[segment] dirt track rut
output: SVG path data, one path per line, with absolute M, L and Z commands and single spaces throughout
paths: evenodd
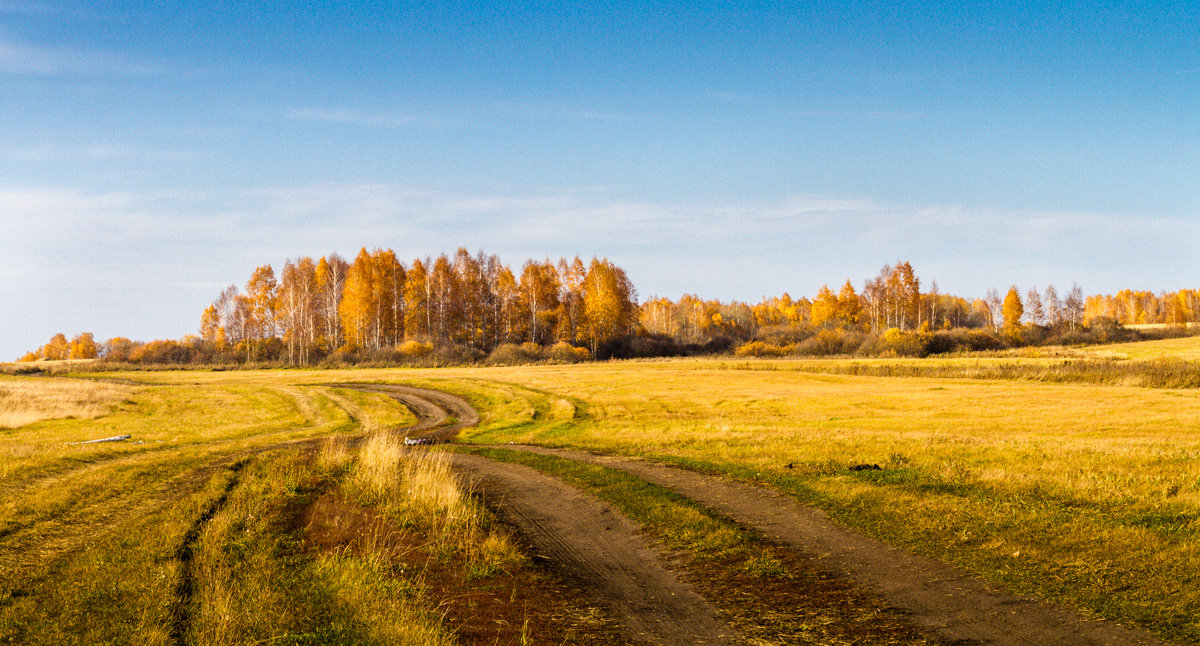
M 633 641 L 668 646 L 710 645 L 742 643 L 735 630 L 722 624 L 709 604 L 670 571 L 640 529 L 603 501 L 533 469 L 466 454 L 450 454 L 457 471 L 462 474 L 470 489 L 480 492 L 487 503 L 507 523 L 519 529 L 524 539 L 559 572 L 577 582 L 593 599 L 609 608 Z M 355 386 L 361 389 L 387 393 L 408 407 L 418 419 L 418 423 L 401 431 L 409 435 L 442 439 L 452 438 L 461 428 L 478 423 L 478 415 L 465 400 L 437 391 L 390 385 Z M 444 424 L 452 416 L 455 422 Z
M 1078 612 L 996 590 L 963 571 L 936 560 L 915 555 L 861 535 L 829 519 L 822 511 L 807 507 L 770 489 L 637 459 L 595 455 L 589 453 L 532 446 L 503 445 L 495 448 L 515 449 L 599 464 L 620 470 L 673 491 L 764 535 L 771 540 L 795 547 L 828 568 L 850 574 L 892 604 L 906 611 L 914 622 L 951 641 L 1003 645 L 1121 646 L 1166 644 L 1147 633 L 1111 622 L 1084 618 Z
M 581 584 L 583 588 L 610 607 L 634 640 L 673 645 L 740 643 L 731 628 L 723 626 L 708 603 L 664 567 L 658 555 L 636 526 L 607 504 L 538 471 L 518 465 L 496 462 L 475 455 L 453 454 L 453 465 L 466 474 L 474 487 L 506 522 L 519 528 L 538 553 Z
M 1164 642 L 1143 631 L 1107 621 L 1084 618 L 1075 610 L 1001 592 L 958 569 L 936 560 L 918 556 L 859 534 L 829 519 L 824 513 L 766 488 L 637 459 L 533 446 L 505 445 L 494 448 L 526 451 L 599 464 L 620 470 L 671 490 L 777 542 L 791 546 L 831 570 L 845 573 L 909 615 L 914 623 L 931 630 L 951 643 L 1005 646 L 1115 646 L 1122 645 L 1167 646 Z M 730 631 L 722 629 L 703 600 L 691 592 L 664 595 L 663 588 L 636 589 L 640 581 L 657 578 L 660 567 L 648 547 L 636 545 L 637 529 L 604 503 L 529 468 L 494 462 L 477 456 L 457 455 L 455 464 L 477 478 L 489 500 L 528 535 L 537 547 L 585 580 L 610 578 L 612 583 L 592 584 L 628 599 L 615 607 L 629 614 L 628 623 L 638 631 L 659 629 L 652 641 L 663 643 L 726 643 Z M 377 389 L 393 395 L 423 420 L 408 432 L 434 428 L 437 437 L 448 440 L 462 427 L 477 423 L 478 417 L 468 403 L 447 393 L 387 385 Z M 570 544 L 572 534 L 597 539 L 611 533 L 623 537 L 614 544 L 584 548 Z M 691 611 L 697 624 L 686 623 L 683 629 L 669 627 Z M 450 413 L 458 419 L 458 424 L 436 428 Z

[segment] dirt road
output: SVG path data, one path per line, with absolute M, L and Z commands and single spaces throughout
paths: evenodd
M 735 631 L 721 623 L 708 603 L 671 572 L 639 528 L 606 503 L 535 470 L 465 454 L 452 454 L 453 465 L 504 521 L 518 529 L 540 557 L 550 562 L 555 570 L 570 577 L 596 601 L 610 608 L 633 641 L 668 646 L 740 644 Z M 353 386 L 390 395 L 408 407 L 418 419 L 418 423 L 401 431 L 410 436 L 450 439 L 462 428 L 478 423 L 478 413 L 464 400 L 438 391 L 391 385 Z
M 454 454 L 453 465 L 468 475 L 474 489 L 482 492 L 487 503 L 510 525 L 518 527 L 540 556 L 554 563 L 556 570 L 567 574 L 595 598 L 607 605 L 636 641 L 683 646 L 694 644 L 740 644 L 732 628 L 722 625 L 707 602 L 671 573 L 641 531 L 608 504 L 533 469 L 465 454 Z
M 1148 633 L 1107 621 L 1087 619 L 1074 610 L 999 591 L 960 570 L 936 560 L 915 555 L 861 535 L 829 519 L 825 514 L 769 489 L 638 459 L 532 446 L 503 445 L 494 448 L 526 451 L 599 464 L 626 472 L 673 491 L 779 543 L 790 546 L 833 571 L 845 573 L 948 642 L 1010 646 L 1066 645 L 1071 646 L 1166 645 Z M 679 592 L 678 581 L 664 569 L 644 542 L 638 543 L 637 529 L 604 503 L 528 468 L 490 461 L 476 456 L 457 455 L 455 464 L 478 479 L 488 499 L 544 553 L 612 600 L 617 611 L 628 614 L 627 625 L 659 643 L 723 643 L 730 638 L 701 598 L 688 591 Z M 369 387 L 395 396 L 422 421 L 407 432 L 431 429 L 441 439 L 479 419 L 467 402 L 446 393 L 395 386 Z M 458 424 L 436 428 L 448 416 L 456 417 Z M 584 538 L 595 543 L 587 547 L 577 542 Z

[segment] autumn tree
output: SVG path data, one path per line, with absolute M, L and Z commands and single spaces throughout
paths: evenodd
M 221 325 L 221 317 L 214 302 L 207 307 L 201 315 L 200 330 L 200 334 L 203 339 L 219 349 L 225 346 L 225 333 L 224 329 Z
M 527 340 L 544 345 L 551 341 L 556 327 L 559 296 L 558 273 L 553 264 L 547 260 L 543 262 L 527 261 L 523 266 L 519 284 L 519 291 L 522 307 L 527 323 Z
M 457 329 L 453 336 L 457 342 L 476 348 L 483 348 L 487 346 L 489 318 L 488 314 L 491 289 L 484 272 L 484 265 L 461 246 L 456 252 L 453 263 L 453 272 L 455 277 L 458 319 Z
M 1073 330 L 1083 322 L 1084 299 L 1082 289 L 1078 284 L 1074 284 L 1063 303 L 1063 308 L 1065 312 L 1065 317 L 1069 326 Z
M 98 347 L 92 333 L 85 332 L 76 336 L 71 340 L 69 348 L 69 359 L 95 359 L 98 355 Z
M 1005 296 L 1002 307 L 1003 323 L 1005 329 L 1011 332 L 1019 330 L 1021 326 L 1020 320 L 1024 313 L 1024 308 L 1016 286 L 1009 287 L 1010 289 Z
M 838 305 L 838 301 L 837 297 L 827 285 L 822 285 L 813 301 L 811 310 L 812 324 L 817 327 L 832 327 L 837 325 Z
M 1041 325 L 1045 323 L 1045 311 L 1042 299 L 1036 287 L 1031 287 L 1028 291 L 1024 302 L 1025 308 L 1025 316 L 1028 321 L 1035 325 Z
M 430 293 L 426 263 L 419 259 L 415 259 L 406 273 L 404 292 L 404 299 L 406 304 L 405 319 L 405 332 L 406 338 L 414 340 L 427 340 L 431 337 L 432 315 L 429 302 L 430 298 Z
M 1053 327 L 1060 325 L 1062 321 L 1062 307 L 1056 290 L 1053 285 L 1048 285 L 1044 292 L 1044 307 L 1047 324 Z
M 837 318 L 841 325 L 848 328 L 856 326 L 860 320 L 862 312 L 862 307 L 860 299 L 849 279 L 847 279 L 840 291 L 837 298 Z
M 601 343 L 625 334 L 631 333 L 636 325 L 636 293 L 625 272 L 606 259 L 600 260 L 593 258 L 584 281 L 583 290 L 583 303 L 586 320 L 586 331 L 594 355 Z
M 370 348 L 379 348 L 380 324 L 377 314 L 381 308 L 375 283 L 377 276 L 373 266 L 374 262 L 371 254 L 363 247 L 348 270 L 341 300 L 338 309 L 342 329 L 347 345 Z
M 511 343 L 518 339 L 525 320 L 520 289 L 516 277 L 508 266 L 501 266 L 497 271 L 495 281 L 495 293 L 497 313 L 497 334 L 496 343 Z
M 343 341 L 343 335 L 339 310 L 350 264 L 335 253 L 327 257 L 323 257 L 318 261 L 316 269 L 316 313 L 322 333 L 320 341 L 330 349 L 340 347 Z
M 459 324 L 462 318 L 464 305 L 461 295 L 461 285 L 448 257 L 443 253 L 434 262 L 428 276 L 429 300 L 429 308 L 432 314 L 432 333 L 436 342 L 452 341 L 460 329 Z
M 893 327 L 905 330 L 919 326 L 921 319 L 921 302 L 920 283 L 910 263 L 903 261 L 893 267 L 885 264 L 878 276 L 864 284 L 863 298 L 872 331 L 878 332 L 884 329 Z
M 40 353 L 46 360 L 65 360 L 69 358 L 70 354 L 70 345 L 66 337 L 63 333 L 58 333 L 53 335 L 49 342 L 44 345 Z
M 579 257 L 575 256 L 571 262 L 561 259 L 558 264 L 558 270 L 560 290 L 559 298 L 560 304 L 560 311 L 558 315 L 558 329 L 556 334 L 557 340 L 573 344 L 577 343 L 583 323 L 584 309 L 583 297 L 587 268 Z
M 320 307 L 318 300 L 318 265 L 309 257 L 302 257 L 294 263 L 290 260 L 285 263 L 278 292 L 278 313 L 282 329 L 283 338 L 288 347 L 289 359 L 292 363 L 308 364 L 311 349 L 316 345 L 317 331 L 317 323 Z

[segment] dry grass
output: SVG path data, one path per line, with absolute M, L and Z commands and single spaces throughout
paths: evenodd
M 127 397 L 134 389 L 118 384 L 76 379 L 36 377 L 26 378 L 0 376 L 0 428 L 14 428 L 46 420 L 67 418 L 92 419 L 108 413 L 116 403 Z
M 467 395 L 481 410 L 484 423 L 466 436 L 484 442 L 534 442 L 650 456 L 775 486 L 867 533 L 958 564 L 1009 589 L 1046 597 L 1100 615 L 1147 627 L 1184 642 L 1200 642 L 1200 399 L 1196 390 L 1006 379 L 828 374 L 808 372 L 810 365 L 844 370 L 848 362 L 681 360 L 511 368 L 138 374 L 139 378 L 209 391 L 239 389 L 264 391 L 282 384 L 389 381 L 437 387 Z M 928 374 L 961 374 L 962 370 L 1018 363 L 1035 372 L 1063 358 L 998 357 L 903 360 Z M 849 465 L 880 464 L 882 471 L 850 472 Z M 859 362 L 889 369 L 900 361 Z
M 1091 352 L 1102 353 L 1133 359 L 1176 358 L 1174 359 L 1200 360 L 1200 336 L 1183 337 L 1133 343 L 1117 344 L 1097 347 Z
M 493 531 L 477 501 L 464 492 L 452 470 L 446 453 L 405 446 L 395 435 L 376 434 L 369 439 L 360 452 L 358 461 L 351 470 L 346 484 L 348 495 L 362 503 L 378 506 L 387 514 L 432 538 L 431 545 L 445 557 L 460 559 L 475 574 L 484 576 L 520 562 L 521 557 L 504 533 Z

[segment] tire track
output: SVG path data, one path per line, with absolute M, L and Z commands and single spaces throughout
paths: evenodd
M 244 458 L 229 466 L 230 479 L 217 499 L 210 503 L 184 534 L 182 542 L 175 555 L 180 564 L 179 580 L 176 586 L 173 605 L 170 613 L 171 619 L 170 642 L 181 646 L 186 645 L 186 636 L 190 625 L 192 600 L 195 592 L 195 575 L 192 568 L 195 545 L 205 527 L 221 510 L 227 502 L 230 495 L 240 482 L 240 473 L 251 458 Z
M 1074 609 L 997 590 L 962 570 L 935 559 L 919 556 L 864 536 L 829 519 L 824 513 L 767 488 L 637 459 L 534 446 L 500 445 L 491 448 L 528 451 L 615 468 L 670 490 L 796 551 L 832 571 L 845 574 L 909 615 L 915 624 L 932 631 L 950 642 L 1010 646 L 1038 646 L 1051 643 L 1069 646 L 1164 646 L 1168 644 L 1145 631 L 1104 620 L 1087 618 Z M 412 429 L 434 428 L 452 409 L 457 417 L 469 403 L 442 392 L 396 386 L 379 389 L 395 396 L 421 419 L 438 420 Z M 509 498 L 500 498 L 497 504 L 511 508 L 523 504 L 522 497 L 544 506 L 565 494 L 551 483 L 562 483 L 546 475 L 540 490 L 524 491 L 523 485 L 507 484 L 497 475 L 482 478 L 487 498 L 487 485 L 514 492 Z M 546 534 L 543 550 L 563 552 L 558 557 L 570 568 L 587 569 L 586 564 L 575 564 L 570 551 L 558 547 L 554 531 L 571 531 L 538 518 L 534 509 L 523 522 L 530 532 Z M 455 459 L 467 469 L 493 474 L 504 470 L 483 464 L 498 464 L 473 456 L 475 462 Z M 449 428 L 457 430 L 467 425 L 462 423 L 437 431 L 438 437 L 450 439 Z M 521 526 L 523 512 L 509 511 Z M 445 408 L 440 413 L 427 409 L 430 404 Z M 419 404 L 411 399 L 427 399 Z
M 609 505 L 558 480 L 527 467 L 492 461 L 476 455 L 453 453 L 452 464 L 467 477 L 472 489 L 482 491 L 483 497 L 505 522 L 518 528 L 540 555 L 580 584 L 589 595 L 608 606 L 634 639 L 644 643 L 678 646 L 742 643 L 735 631 L 718 620 L 710 604 L 668 570 L 640 529 Z
M 972 643 L 1002 646 L 1041 646 L 1047 644 L 1070 646 L 1163 646 L 1167 643 L 1144 631 L 1108 621 L 1086 618 L 1076 610 L 997 590 L 960 569 L 931 558 L 919 556 L 862 535 L 831 520 L 824 513 L 764 487 L 659 464 L 642 459 L 599 455 L 577 451 L 518 445 L 497 445 L 492 448 L 524 451 L 596 464 L 616 469 L 668 489 L 765 536 L 809 556 L 829 570 L 846 573 L 891 604 L 906 611 L 917 624 L 954 643 Z
M 567 484 L 528 467 L 494 461 L 475 455 L 450 453 L 450 459 L 470 490 L 477 491 L 503 521 L 517 528 L 534 549 L 537 556 L 549 562 L 555 570 L 570 577 L 592 598 L 609 608 L 626 629 L 630 638 L 641 643 L 669 646 L 717 645 L 742 643 L 737 631 L 722 623 L 709 603 L 671 572 L 640 528 L 606 503 Z M 465 400 L 443 392 L 402 386 L 342 385 L 387 394 L 408 407 L 419 421 L 402 431 L 434 439 L 452 439 L 460 429 L 479 423 L 479 415 Z

